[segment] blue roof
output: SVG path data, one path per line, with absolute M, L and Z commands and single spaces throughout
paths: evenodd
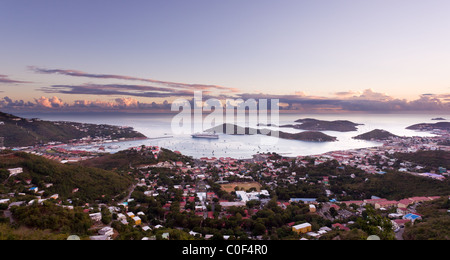
M 409 219 L 416 220 L 414 219 L 420 218 L 420 216 L 415 214 L 410 213 L 406 215 L 405 214 L 404 218 Z

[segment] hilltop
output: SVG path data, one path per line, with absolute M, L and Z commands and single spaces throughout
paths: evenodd
M 370 141 L 371 140 L 385 140 L 396 137 L 400 137 L 387 131 L 379 129 L 375 129 L 375 130 L 369 132 L 353 137 L 355 139 L 366 140 Z
M 309 131 L 298 133 L 288 133 L 280 131 L 275 131 L 264 129 L 257 129 L 246 127 L 241 127 L 236 125 L 228 124 L 222 124 L 222 125 L 206 130 L 206 132 L 211 132 L 222 133 L 232 135 L 253 135 L 257 134 L 271 136 L 276 136 L 283 139 L 296 140 L 300 141 L 319 142 L 332 142 L 337 140 L 336 138 L 322 133 L 321 132 Z M 226 130 L 229 129 L 229 131 Z
M 104 139 L 117 140 L 122 138 L 126 139 L 137 138 L 146 138 L 143 134 L 136 132 L 133 128 L 127 127 L 122 127 L 106 125 L 99 125 L 68 122 L 53 122 L 36 119 L 27 119 L 0 112 L 0 137 L 3 137 L 5 147 L 16 147 L 33 146 L 39 144 L 43 144 L 51 142 L 60 142 L 65 143 L 89 137 L 93 139 Z
M 362 124 L 354 123 L 350 121 L 345 120 L 327 121 L 308 118 L 304 119 L 300 119 L 295 121 L 296 123 L 300 123 L 302 124 L 288 125 L 284 125 L 280 127 L 287 127 L 304 130 L 319 131 L 333 131 L 344 132 L 357 131 L 357 126 Z

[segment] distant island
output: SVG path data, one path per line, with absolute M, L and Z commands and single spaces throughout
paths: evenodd
M 430 123 L 425 123 L 417 124 L 407 127 L 406 129 L 412 130 L 427 131 L 431 131 L 436 129 L 441 130 L 450 130 L 450 122 L 439 122 L 434 124 Z
M 302 124 L 288 125 L 284 125 L 280 127 L 282 127 L 298 129 L 302 130 L 317 131 L 333 131 L 344 132 L 357 131 L 357 126 L 362 124 L 353 123 L 353 122 L 345 120 L 327 121 L 308 118 L 304 119 L 300 119 L 295 121 L 296 123 L 300 123 Z
M 353 137 L 353 139 L 366 140 L 368 141 L 373 140 L 387 140 L 392 138 L 399 137 L 399 136 L 393 134 L 387 131 L 379 129 L 375 129 L 375 130 L 369 132 Z
M 258 135 L 277 136 L 283 139 L 303 141 L 314 142 L 333 142 L 337 140 L 337 138 L 321 133 L 322 132 L 309 131 L 298 133 L 288 133 L 280 131 L 274 131 L 266 129 L 257 129 L 246 127 L 241 127 L 236 125 L 230 124 L 223 124 L 207 130 L 204 132 L 213 132 L 226 134 L 233 135 L 253 135 L 260 134 Z M 229 131 L 226 130 L 229 129 Z
M 438 121 L 444 121 L 447 119 L 440 117 L 436 118 L 432 118 L 431 120 Z
M 70 143 L 83 139 L 95 141 L 108 140 L 143 139 L 147 137 L 142 134 L 129 127 L 124 127 L 105 125 L 101 125 L 67 122 L 53 122 L 36 119 L 27 119 L 0 112 L 0 139 L 5 147 L 22 147 L 31 146 L 53 142 Z

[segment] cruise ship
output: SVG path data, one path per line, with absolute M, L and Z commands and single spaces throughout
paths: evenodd
M 215 133 L 200 133 L 198 134 L 193 134 L 192 136 L 193 138 L 210 139 L 219 139 L 219 135 L 218 135 Z

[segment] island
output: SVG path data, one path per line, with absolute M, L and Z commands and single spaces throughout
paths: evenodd
M 450 130 L 450 122 L 439 122 L 434 124 L 430 123 L 425 123 L 417 124 L 407 127 L 406 129 L 412 130 L 425 131 L 442 130 L 446 130 L 446 131 Z
M 25 147 L 45 144 L 53 142 L 66 143 L 73 143 L 82 141 L 87 142 L 93 141 L 98 142 L 109 140 L 130 140 L 145 139 L 147 137 L 130 127 L 113 126 L 104 124 L 100 125 L 80 123 L 70 122 L 56 122 L 46 121 L 39 119 L 29 119 L 18 117 L 13 115 L 0 112 L 0 146 L 9 147 Z
M 438 121 L 444 121 L 447 119 L 440 117 L 436 118 L 432 118 L 431 120 Z
M 378 140 L 386 140 L 394 138 L 398 138 L 399 136 L 393 134 L 387 131 L 379 129 L 375 129 L 375 130 L 369 132 L 353 137 L 353 139 L 365 140 L 369 141 Z
M 301 141 L 316 142 L 332 142 L 337 141 L 337 137 L 330 136 L 320 132 L 312 131 L 307 131 L 299 133 L 288 133 L 280 131 L 276 131 L 265 129 L 257 129 L 246 127 L 242 127 L 232 124 L 223 124 L 207 130 L 205 132 L 213 132 L 231 135 L 261 135 L 274 136 L 278 137 L 282 139 L 295 140 Z
M 302 124 L 288 125 L 284 125 L 280 127 L 292 128 L 296 129 L 314 131 L 333 131 L 344 132 L 357 131 L 357 126 L 362 124 L 353 123 L 353 122 L 345 120 L 328 121 L 309 118 L 304 119 L 300 119 L 295 121 L 295 123 L 300 123 Z

